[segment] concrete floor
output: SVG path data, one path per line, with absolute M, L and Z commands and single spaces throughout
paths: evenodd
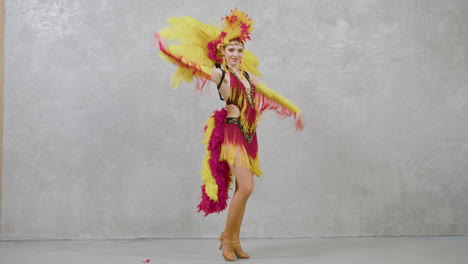
M 429 264 L 436 263 L 451 264 L 468 264 L 468 237 L 450 236 L 443 237 L 369 237 L 347 238 L 306 238 L 284 239 L 246 239 L 242 240 L 245 251 L 251 254 L 252 260 L 238 260 L 239 263 L 266 264 L 284 263 L 291 264 L 304 264 L 312 263 L 327 264 L 331 263 L 348 264 L 356 263 L 363 264 L 383 264 L 388 263 L 397 264 Z M 226 263 L 217 249 L 218 243 L 216 239 L 139 239 L 135 240 L 88 240 L 74 241 L 70 240 L 36 241 L 0 241 L 0 264 L 93 264 L 137 264 L 149 259 L 151 264 L 184 263 L 197 264 Z

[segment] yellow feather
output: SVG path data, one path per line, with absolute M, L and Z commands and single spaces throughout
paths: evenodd
M 208 162 L 211 155 L 211 151 L 207 150 L 204 158 L 202 162 L 202 168 L 201 175 L 203 182 L 205 186 L 205 190 L 208 196 L 214 201 L 218 201 L 218 187 L 215 180 L 213 175 L 212 175 L 210 167 Z M 210 138 L 214 128 L 214 118 L 210 117 L 206 124 L 206 129 L 204 137 L 203 144 L 208 145 Z

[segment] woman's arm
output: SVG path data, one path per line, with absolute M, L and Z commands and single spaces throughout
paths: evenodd
M 222 74 L 222 70 L 219 68 L 214 67 L 213 69 L 212 67 L 212 71 L 210 80 L 216 84 L 217 85 L 221 82 Z
M 284 116 L 294 116 L 295 122 L 295 126 L 297 130 L 303 130 L 303 124 L 301 114 L 301 110 L 293 103 L 285 97 L 269 88 L 261 82 L 259 78 L 254 75 L 251 75 L 251 80 L 252 84 L 256 86 L 256 100 L 257 106 L 259 111 L 262 112 L 266 110 L 272 110 L 276 111 L 279 115 Z

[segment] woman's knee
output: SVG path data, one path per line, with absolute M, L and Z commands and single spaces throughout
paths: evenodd
M 245 198 L 248 198 L 253 191 L 254 187 L 254 180 L 252 172 L 248 169 L 240 167 L 231 167 L 231 169 L 234 173 L 236 181 L 236 192 L 239 192 L 240 195 Z
M 239 194 L 246 198 L 248 198 L 252 193 L 254 188 L 254 184 L 253 183 L 249 184 L 251 183 L 247 184 L 240 185 L 238 186 L 238 190 Z

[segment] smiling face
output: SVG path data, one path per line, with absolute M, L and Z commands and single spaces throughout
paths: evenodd
M 234 67 L 234 68 L 238 67 L 242 59 L 244 48 L 244 47 L 243 43 L 236 40 L 230 42 L 231 43 L 226 46 L 225 46 L 222 52 L 226 60 L 227 65 L 232 68 Z

